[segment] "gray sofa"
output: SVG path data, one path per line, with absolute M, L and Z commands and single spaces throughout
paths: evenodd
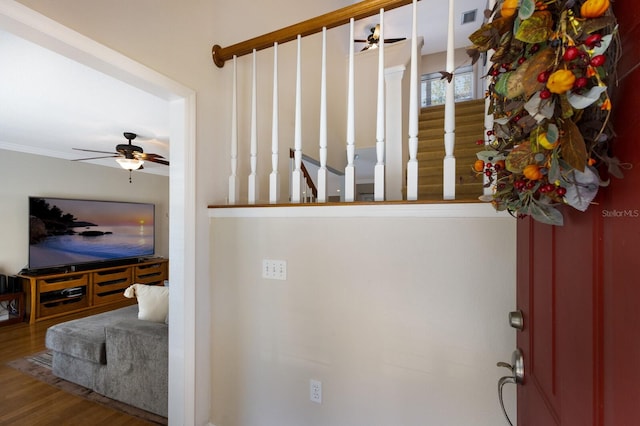
M 58 324 L 49 328 L 46 333 L 46 347 L 53 351 L 52 373 L 61 378 L 91 389 L 100 394 L 162 416 L 167 417 L 168 395 L 168 326 L 163 323 L 138 320 L 138 305 L 123 308 Z

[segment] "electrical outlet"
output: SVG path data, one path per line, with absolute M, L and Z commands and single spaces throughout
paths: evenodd
M 320 404 L 322 403 L 322 382 L 320 381 L 311 379 L 310 382 L 310 401 Z
M 282 260 L 277 260 L 263 259 L 262 272 L 262 277 L 266 279 L 285 280 L 287 279 L 287 265 L 286 261 Z

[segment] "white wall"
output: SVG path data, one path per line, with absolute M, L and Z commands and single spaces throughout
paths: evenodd
M 446 62 L 447 52 L 440 52 L 422 56 L 421 69 L 421 74 L 428 74 L 441 71 L 446 71 Z M 471 58 L 466 53 L 466 48 L 459 48 L 454 51 L 454 67 L 458 67 L 471 65 Z
M 37 196 L 91 199 L 114 201 L 150 202 L 156 204 L 156 255 L 168 257 L 169 190 L 167 177 L 140 172 L 131 174 L 133 183 L 129 183 L 129 174 L 125 170 L 4 150 L 0 150 L 0 200 L 0 234 L 2 238 L 0 245 L 0 273 L 14 274 L 27 265 L 28 249 L 28 196 Z
M 504 423 L 497 399 L 497 381 L 502 373 L 495 362 L 508 359 L 515 346 L 515 332 L 507 325 L 507 312 L 515 307 L 515 221 L 510 218 L 454 219 L 432 218 L 243 218 L 213 217 L 211 229 L 213 292 L 213 374 L 212 423 L 217 426 L 320 425 L 456 425 L 493 426 Z M 287 281 L 261 279 L 261 265 L 264 258 L 287 260 Z M 323 401 L 320 406 L 309 401 L 309 379 L 322 380 Z M 506 388 L 508 411 L 514 412 L 514 388 Z

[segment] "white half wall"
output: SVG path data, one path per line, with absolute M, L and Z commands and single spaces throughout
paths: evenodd
M 507 313 L 515 307 L 515 221 L 509 217 L 456 218 L 426 217 L 376 217 L 378 213 L 363 217 L 307 217 L 275 217 L 234 217 L 210 208 L 212 296 L 212 379 L 211 422 L 217 426 L 320 425 L 460 425 L 493 426 L 505 423 L 497 401 L 497 382 L 502 373 L 495 362 L 509 359 L 515 345 L 515 331 L 508 326 Z M 287 261 L 287 281 L 262 279 L 261 270 L 263 258 Z M 322 381 L 322 404 L 309 402 L 310 379 Z M 515 387 L 505 387 L 507 411 L 515 414 Z

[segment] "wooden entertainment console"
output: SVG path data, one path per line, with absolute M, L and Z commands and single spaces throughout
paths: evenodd
M 26 296 L 26 311 L 30 324 L 43 320 L 110 304 L 123 306 L 135 303 L 135 299 L 126 299 L 123 294 L 126 288 L 135 283 L 151 285 L 164 285 L 164 281 L 168 279 L 168 259 L 151 259 L 136 263 L 71 272 L 36 275 L 24 274 L 18 275 L 22 280 L 23 286 Z

